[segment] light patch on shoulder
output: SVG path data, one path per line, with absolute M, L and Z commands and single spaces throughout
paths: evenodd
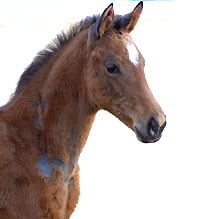
M 127 46 L 128 53 L 130 61 L 136 66 L 140 65 L 139 64 L 139 53 L 135 45 L 131 43 L 128 43 Z
M 64 175 L 64 181 L 66 181 L 68 175 L 69 165 L 67 163 L 63 163 L 61 160 L 57 159 L 52 159 L 48 157 L 48 154 L 44 153 L 46 154 L 41 154 L 38 159 L 36 166 L 39 170 L 40 168 L 40 174 L 41 176 L 45 176 L 52 179 L 55 168 L 56 168 L 62 171 Z

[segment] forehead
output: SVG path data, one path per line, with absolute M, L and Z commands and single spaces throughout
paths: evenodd
M 106 34 L 100 42 L 99 45 L 99 50 L 107 55 L 111 55 L 119 58 L 120 59 L 129 60 L 130 62 L 136 66 L 138 66 L 140 57 L 141 55 L 137 47 L 134 42 L 129 33 L 124 32 L 120 33 L 116 33 L 113 31 L 111 31 L 107 34 Z

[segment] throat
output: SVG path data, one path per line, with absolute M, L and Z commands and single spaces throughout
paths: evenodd
M 69 100 L 66 101 L 66 104 L 58 108 L 54 102 L 47 104 L 47 108 L 42 119 L 42 140 L 44 143 L 44 152 L 48 152 L 48 157 L 53 160 L 54 164 L 56 164 L 55 158 L 63 162 L 61 163 L 66 163 L 70 162 L 75 163 L 81 152 L 85 144 L 89 134 L 95 115 L 94 113 L 90 112 L 89 107 L 81 99 L 76 101 L 71 94 Z M 81 98 L 79 93 L 79 98 Z M 53 105 L 55 107 L 53 110 Z
M 86 104 L 81 95 L 80 92 L 75 92 L 74 95 L 71 92 L 68 99 L 64 99 L 66 103 L 65 105 L 64 103 L 58 108 L 55 102 L 55 98 L 50 98 L 51 102 L 46 98 L 43 105 L 45 106 L 44 112 L 42 116 L 39 116 L 42 126 L 42 133 L 41 140 L 42 148 L 41 152 L 38 157 L 36 165 L 40 175 L 48 178 L 54 180 L 57 176 L 62 176 L 56 181 L 63 183 L 67 182 L 74 173 L 76 169 L 78 162 L 79 157 L 88 137 L 95 115 L 94 113 L 90 112 L 88 105 Z

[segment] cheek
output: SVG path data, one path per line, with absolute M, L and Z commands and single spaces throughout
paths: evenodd
M 104 79 L 99 76 L 102 73 L 95 71 L 93 72 L 91 72 L 91 73 L 87 79 L 87 87 L 89 99 L 93 102 L 98 105 L 103 101 L 104 97 L 105 96 L 108 89 L 107 85 L 106 87 L 105 84 Z
M 104 105 L 109 104 L 111 101 L 111 88 L 109 84 L 110 83 L 104 83 L 104 81 L 98 81 L 95 84 L 94 88 L 93 86 L 93 97 L 96 102 L 96 104 L 102 106 L 100 107 L 104 107 Z
M 90 91 L 89 93 L 93 102 L 100 108 L 108 110 L 112 108 L 116 101 L 119 97 L 120 96 L 120 92 L 114 84 L 115 83 L 111 83 L 108 79 L 96 78 L 98 79 L 93 80 L 91 84 L 90 85 Z

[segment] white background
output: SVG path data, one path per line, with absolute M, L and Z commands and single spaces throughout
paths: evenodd
M 115 218 L 142 219 L 204 219 L 204 121 L 203 117 L 204 105 L 203 52 L 203 7 L 194 1 L 174 2 L 144 2 L 144 10 L 140 20 L 132 36 L 146 59 L 146 65 L 145 69 L 148 82 L 157 100 L 167 116 L 167 126 L 160 141 L 153 144 L 142 144 L 136 139 L 135 134 L 110 114 L 102 111 L 98 113 L 86 145 L 80 159 L 81 173 L 81 194 L 78 206 L 73 214 L 72 219 L 86 218 L 91 219 L 111 219 Z M 9 1 L 1 4 L 0 10 L 0 105 L 5 104 L 14 91 L 17 81 L 24 69 L 32 60 L 36 53 L 40 50 L 63 28 L 69 23 L 77 21 L 86 16 L 103 11 L 111 1 L 78 1 L 73 2 L 60 0 L 44 1 L 37 0 L 23 1 Z M 116 13 L 129 13 L 134 7 L 137 2 L 113 2 Z

